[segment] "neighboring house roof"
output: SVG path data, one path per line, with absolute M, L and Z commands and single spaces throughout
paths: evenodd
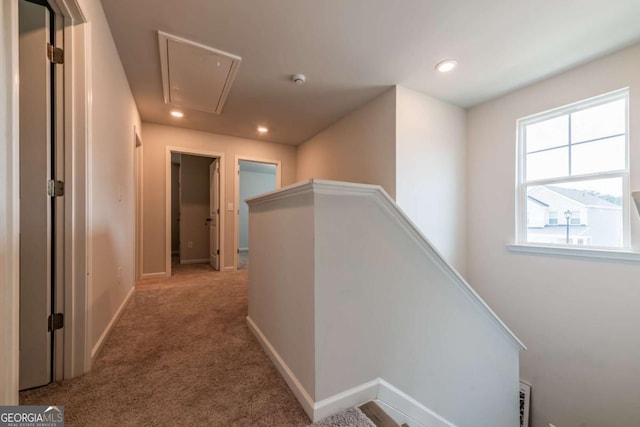
M 591 206 L 599 207 L 620 208 L 620 206 L 610 202 L 602 198 L 585 191 L 565 188 L 553 186 L 547 186 L 546 188 L 552 191 L 574 200 L 584 205 Z
M 529 200 L 541 206 L 545 207 L 549 207 L 549 205 L 529 195 L 527 196 Z

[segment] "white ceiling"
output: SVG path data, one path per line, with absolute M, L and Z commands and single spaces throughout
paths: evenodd
M 395 84 L 417 90 L 463 107 L 469 107 L 626 46 L 640 41 L 640 0 L 248 0 L 102 0 L 112 33 L 143 120 L 231 135 L 297 145 Z M 189 110 L 181 120 L 169 116 L 170 106 L 163 103 L 157 29 L 243 57 L 242 62 L 221 116 Z M 444 58 L 455 58 L 460 66 L 450 74 L 442 75 L 434 71 L 435 64 Z M 288 80 L 293 73 L 307 74 L 307 83 L 301 87 Z M 267 136 L 259 136 L 255 130 L 259 123 L 271 128 Z

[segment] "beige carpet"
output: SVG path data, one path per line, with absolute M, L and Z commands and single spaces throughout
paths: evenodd
M 109 337 L 91 372 L 82 377 L 21 393 L 19 402 L 24 405 L 64 405 L 66 426 L 119 426 L 202 425 L 275 426 L 302 426 L 311 423 L 283 380 L 246 326 L 247 304 L 247 271 L 227 273 L 213 272 L 208 265 L 175 266 L 174 275 L 171 279 L 142 282 L 137 286 L 136 293 Z

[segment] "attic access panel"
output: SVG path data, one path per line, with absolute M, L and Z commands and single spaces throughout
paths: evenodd
M 238 56 L 159 31 L 159 40 L 164 102 L 172 105 L 211 113 L 220 114 L 236 75 L 241 60 Z

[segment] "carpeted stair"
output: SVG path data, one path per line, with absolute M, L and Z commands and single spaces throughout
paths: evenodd
M 402 424 L 402 426 L 394 421 L 383 409 L 374 402 L 370 401 L 360 406 L 347 409 L 337 413 L 307 427 L 408 427 L 407 424 Z
M 310 425 L 307 427 L 377 427 L 359 408 L 353 407 L 339 412 L 320 421 Z

